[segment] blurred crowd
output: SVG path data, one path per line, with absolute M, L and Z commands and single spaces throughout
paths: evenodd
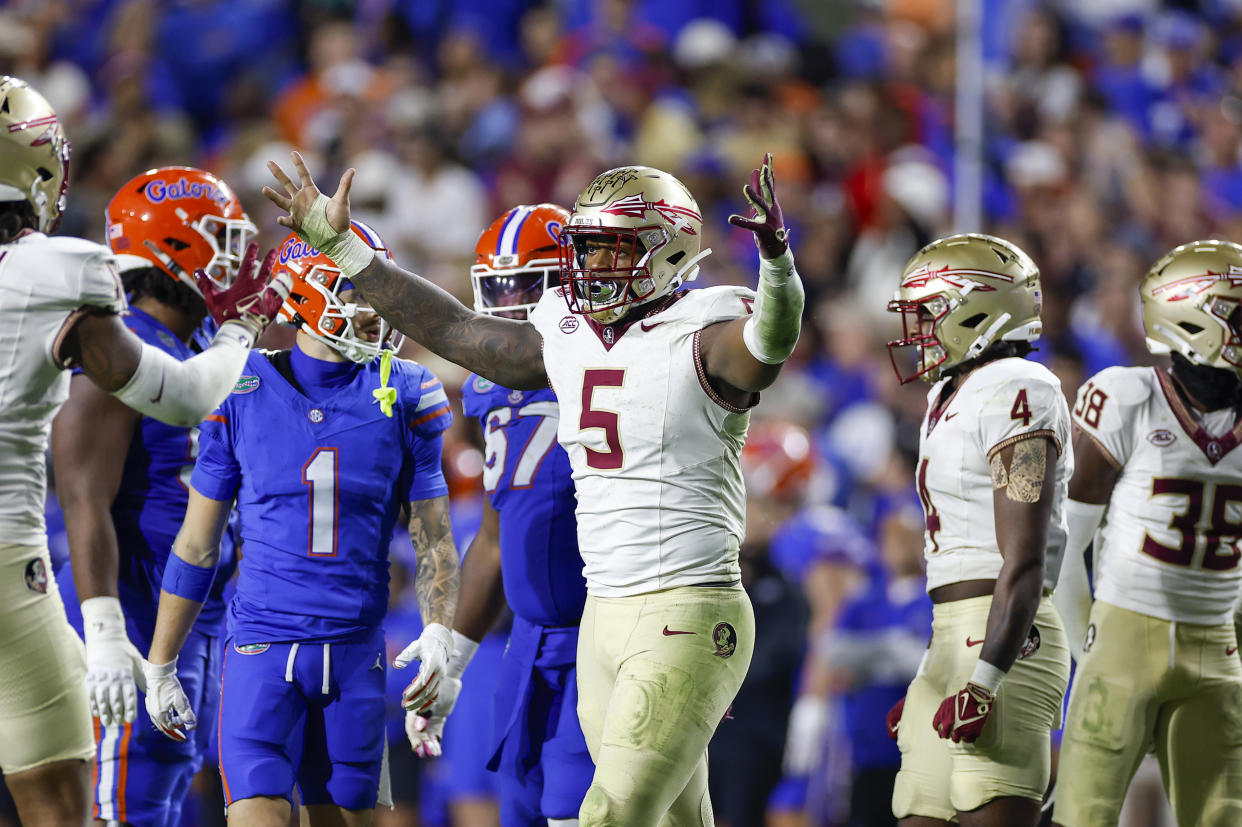
M 354 212 L 386 238 L 398 261 L 470 302 L 468 270 L 478 232 L 514 204 L 550 201 L 567 205 L 600 169 L 639 162 L 671 171 L 689 185 L 704 213 L 704 283 L 753 284 L 757 257 L 749 234 L 727 226 L 747 174 L 767 150 L 774 153 L 778 188 L 808 297 L 804 335 L 795 356 L 757 411 L 747 463 L 753 493 L 745 569 L 762 625 L 751 676 L 712 750 L 718 821 L 740 827 L 769 824 L 882 824 L 898 755 L 883 731 L 883 716 L 915 669 L 931 621 L 919 564 L 922 518 L 911 480 L 925 389 L 896 383 L 883 344 L 896 333 L 885 307 L 904 262 L 918 247 L 953 228 L 957 4 L 949 0 L 9 0 L 0 10 L 0 71 L 27 79 L 55 105 L 73 142 L 69 207 L 61 232 L 102 240 L 104 205 L 120 184 L 145 167 L 189 163 L 213 170 L 235 187 L 270 248 L 284 238 L 260 189 L 270 179 L 264 164 L 299 148 L 324 187 L 355 166 Z M 983 40 L 983 228 L 1025 247 L 1043 271 L 1045 334 L 1034 357 L 1052 366 L 1071 398 L 1085 373 L 1147 360 L 1137 306 L 1137 284 L 1149 265 L 1172 246 L 1198 237 L 1242 238 L 1242 1 L 1195 0 L 976 0 Z M 482 457 L 461 415 L 447 457 L 463 526 L 477 508 Z M 460 792 L 457 824 L 486 824 L 488 790 Z M 398 571 L 393 617 L 417 620 L 405 571 Z M 452 387 L 465 377 L 453 366 L 413 349 Z M 408 808 L 391 823 L 417 824 Z

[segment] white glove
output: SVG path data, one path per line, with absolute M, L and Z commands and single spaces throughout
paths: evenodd
M 419 674 L 404 690 L 402 698 L 402 708 L 418 712 L 428 710 L 436 699 L 441 681 L 446 673 L 453 647 L 452 635 L 449 629 L 437 622 L 426 626 L 419 638 L 404 649 L 394 660 L 394 666 L 399 669 L 405 668 L 411 661 L 420 660 Z
M 142 657 L 136 648 L 127 638 L 123 613 L 118 599 L 110 596 L 99 596 L 82 601 L 81 607 L 84 623 L 86 654 L 86 684 L 91 713 L 103 726 L 133 722 L 137 715 L 137 687 L 146 685 L 142 673 Z
M 173 741 L 187 741 L 186 731 L 194 729 L 198 722 L 176 674 L 177 658 L 160 666 L 144 660 L 141 665 L 147 683 L 146 706 L 148 714 L 156 728 Z
M 824 699 L 813 695 L 803 695 L 795 702 L 790 716 L 783 765 L 786 774 L 797 776 L 809 775 L 815 767 L 822 753 L 829 714 L 828 702 Z
M 442 753 L 441 741 L 446 720 L 454 708 L 463 685 L 459 678 L 447 676 L 440 681 L 438 696 L 427 712 L 422 713 L 412 710 L 406 711 L 405 724 L 406 735 L 414 751 L 420 758 L 439 757 Z

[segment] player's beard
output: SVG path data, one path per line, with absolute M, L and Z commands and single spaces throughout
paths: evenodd
M 1203 405 L 1208 412 L 1242 404 L 1242 381 L 1234 370 L 1194 364 L 1179 353 L 1172 353 L 1172 371 L 1175 378 L 1185 391 L 1197 402 Z

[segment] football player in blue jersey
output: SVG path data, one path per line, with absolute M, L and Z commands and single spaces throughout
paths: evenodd
M 194 737 L 173 743 L 148 726 L 133 724 L 142 700 L 139 650 L 150 646 L 164 564 L 186 509 L 189 476 L 197 453 L 198 429 L 166 424 L 127 407 L 75 369 L 68 399 L 53 424 L 52 445 L 58 496 L 64 511 L 84 623 L 88 692 L 95 730 L 94 816 L 101 822 L 158 827 L 179 825 L 182 802 L 205 751 L 218 698 L 223 602 L 219 595 L 233 568 L 222 566 L 198 620 L 188 634 L 177 672 L 193 709 L 205 725 Z M 106 208 L 107 238 L 119 264 L 131 309 L 124 322 L 141 340 L 181 361 L 193 355 L 192 339 L 208 313 L 193 273 L 200 270 L 219 287 L 227 287 L 237 274 L 242 250 L 257 232 L 229 187 L 213 174 L 193 168 L 169 167 L 144 172 L 121 187 Z
M 576 649 L 586 590 L 576 536 L 574 484 L 567 454 L 556 442 L 558 406 L 552 390 L 513 391 L 473 374 L 463 388 L 463 410 L 482 421 L 486 451 L 483 482 L 487 493 L 482 523 L 462 563 L 462 596 L 454 624 L 454 655 L 429 716 L 408 713 L 406 730 L 419 755 L 437 755 L 445 718 L 455 705 L 462 670 L 507 601 L 515 616 L 502 664 L 495 699 L 489 767 L 501 774 L 501 821 L 503 825 L 573 825 L 595 769 L 577 718 Z M 476 246 L 476 263 L 471 272 L 477 312 L 524 320 L 544 291 L 558 280 L 557 237 L 570 215 L 562 206 L 542 205 L 513 207 L 483 232 Z
M 258 827 L 287 824 L 295 785 L 310 824 L 369 825 L 373 808 L 386 797 L 384 698 L 386 663 L 382 624 L 388 604 L 388 547 L 400 510 L 410 508 L 409 530 L 417 555 L 417 592 L 425 626 L 422 636 L 395 660 L 402 667 L 419 652 L 422 678 L 437 683 L 447 667 L 457 593 L 458 559 L 450 528 L 447 489 L 441 468 L 441 435 L 453 419 L 444 390 L 432 372 L 385 349 L 389 330 L 329 259 L 292 236 L 279 249 L 279 265 L 293 276 L 293 287 L 280 315 L 299 329 L 293 350 L 253 353 L 232 395 L 204 424 L 185 517 L 164 574 L 157 623 L 144 673 L 148 684 L 146 707 L 153 722 L 172 739 L 187 738 L 197 719 L 175 672 L 184 642 L 209 588 L 230 503 L 236 498 L 244 547 L 235 596 L 229 606 L 218 730 L 220 769 L 230 823 Z M 387 252 L 373 230 L 355 222 L 352 231 L 375 250 Z

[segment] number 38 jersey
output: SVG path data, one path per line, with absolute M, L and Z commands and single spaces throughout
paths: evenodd
M 916 481 L 926 518 L 925 545 L 928 590 L 960 581 L 997 578 L 1003 562 L 997 541 L 990 460 L 997 452 L 1023 439 L 1046 437 L 1055 445 L 1047 460 L 1056 464 L 1054 501 L 1047 535 L 1045 586 L 1051 588 L 1057 580 L 1066 541 L 1064 505 L 1073 468 L 1069 410 L 1058 380 L 1046 367 L 1023 358 L 1006 358 L 990 362 L 970 373 L 946 404 L 935 410 L 947 378 L 935 384 L 928 393 L 929 406 L 922 425 Z
M 1238 542 L 1242 537 L 1242 449 L 1242 424 L 1216 438 L 1200 425 L 1182 401 L 1165 371 L 1149 367 L 1113 367 L 1098 373 L 1080 389 L 1074 411 L 1074 423 L 1093 439 L 1120 469 L 1097 541 L 1103 540 L 1096 553 L 1095 597 L 1107 603 L 1168 621 L 1215 625 L 1230 622 L 1241 576 Z
M 718 287 L 677 292 L 661 309 L 627 326 L 598 327 L 567 309 L 562 288 L 545 291 L 530 318 L 543 338 L 545 368 L 560 405 L 559 441 L 569 455 L 578 497 L 577 514 L 579 545 L 589 592 L 602 597 L 630 596 L 680 586 L 734 582 L 740 578 L 738 551 L 744 530 L 745 494 L 739 459 L 749 420 L 748 409 L 734 407 L 718 396 L 708 383 L 699 355 L 699 332 L 708 325 L 748 315 L 754 293 L 741 287 Z

